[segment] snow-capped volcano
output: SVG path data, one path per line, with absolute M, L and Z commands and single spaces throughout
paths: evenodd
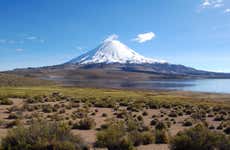
M 139 54 L 122 43 L 114 38 L 112 38 L 110 37 L 103 41 L 99 46 L 92 50 L 76 58 L 75 58 L 68 62 L 68 63 L 75 64 L 85 64 L 104 63 L 108 64 L 113 63 L 120 63 L 125 64 L 123 63 L 138 64 L 143 64 L 161 63 L 165 63 L 165 61 L 153 59 L 154 58 L 147 58 Z

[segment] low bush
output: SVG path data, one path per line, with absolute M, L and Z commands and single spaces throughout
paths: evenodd
M 214 119 L 214 121 L 221 121 L 225 120 L 224 116 L 222 115 L 217 115 Z
M 102 117 L 107 117 L 108 116 L 105 112 L 104 114 L 103 112 Z
M 107 147 L 108 149 L 109 150 L 133 150 L 134 148 L 132 143 L 130 139 L 126 136 L 126 132 L 124 128 L 124 123 L 120 121 L 118 122 L 111 122 L 109 126 L 104 130 L 101 131 L 97 133 L 97 139 L 95 145 L 97 147 Z
M 49 123 L 46 121 L 43 121 L 34 123 L 29 127 L 18 127 L 13 129 L 9 131 L 6 137 L 2 139 L 2 144 L 1 142 L 2 149 L 9 150 L 9 149 L 14 150 L 67 150 L 83 150 L 88 149 L 87 146 L 83 140 L 78 136 L 73 135 L 70 131 L 70 129 L 66 124 L 53 122 L 55 123 Z
M 183 126 L 187 126 L 186 127 L 194 125 L 193 124 L 193 120 L 191 119 L 185 119 L 183 123 Z
M 151 100 L 153 101 L 148 101 L 146 104 L 147 107 L 151 109 L 159 109 L 161 106 L 159 102 L 155 101 Z
M 150 125 L 154 126 L 160 121 L 157 119 L 153 119 L 152 121 L 151 119 Z
M 170 117 L 174 117 L 174 118 L 178 116 L 178 114 L 176 112 L 172 111 L 173 112 L 170 112 L 168 116 Z
M 133 146 L 138 146 L 142 144 L 149 144 L 154 142 L 154 135 L 151 131 L 147 131 L 143 128 L 145 128 L 142 123 L 132 118 L 129 118 L 122 121 L 120 120 L 110 120 L 110 122 L 104 125 L 98 133 L 97 136 L 96 146 L 99 147 L 105 147 L 109 149 L 110 150 L 127 150 L 132 149 L 135 147 Z
M 90 118 L 84 118 L 82 119 L 78 122 L 74 124 L 72 128 L 75 129 L 86 130 L 93 129 L 91 128 L 95 127 L 96 123 L 95 123 L 94 119 Z
M 169 136 L 167 130 L 161 130 L 157 129 L 156 131 L 155 129 L 155 143 L 158 144 L 165 144 L 169 143 Z
M 48 104 L 44 105 L 42 105 L 42 111 L 45 113 L 50 113 L 54 111 L 52 105 Z
M 147 110 L 146 112 L 145 110 L 142 114 L 143 116 L 147 116 L 148 114 Z
M 157 123 L 155 127 L 156 130 L 166 130 L 167 129 L 167 125 L 163 122 L 161 122 L 161 121 Z
M 3 105 L 12 105 L 13 103 L 13 101 L 7 98 L 0 98 L 0 104 Z
M 224 134 L 225 133 L 229 135 L 230 133 L 230 127 L 226 127 L 224 130 Z
M 209 130 L 204 126 L 199 124 L 193 128 L 188 129 L 184 131 L 180 132 L 174 137 L 172 139 L 170 143 L 170 149 L 173 150 L 229 150 L 230 145 L 230 141 L 229 137 L 228 137 L 223 134 L 215 132 Z
M 18 119 L 22 117 L 22 114 L 18 113 L 10 113 L 8 117 L 8 119 Z
M 145 145 L 154 143 L 155 139 L 154 135 L 152 134 L 154 133 L 148 132 L 143 132 L 142 135 L 142 144 L 144 144 Z

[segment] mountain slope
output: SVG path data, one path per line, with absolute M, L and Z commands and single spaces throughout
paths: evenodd
M 45 80 L 38 79 L 29 77 L 22 77 L 15 75 L 10 74 L 0 73 L 0 87 L 16 86 L 44 86 L 55 85 L 54 82 L 49 81 Z
M 96 48 L 76 58 L 75 58 L 68 62 L 66 63 L 75 64 L 86 64 L 105 63 L 107 64 L 112 63 L 127 63 L 131 64 L 156 63 L 165 63 L 165 61 L 158 60 L 150 58 L 147 58 L 139 54 L 122 43 L 120 41 L 116 40 L 106 40 Z

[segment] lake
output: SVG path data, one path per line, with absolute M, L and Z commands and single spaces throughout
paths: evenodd
M 189 91 L 204 92 L 223 93 L 230 93 L 230 79 L 193 79 L 191 80 L 161 80 L 149 81 L 145 81 L 146 86 L 148 87 L 152 87 L 152 89 L 159 89 L 178 90 Z
M 175 79 L 144 81 L 134 81 L 136 82 L 125 80 L 126 81 L 114 80 L 92 80 L 88 81 L 76 80 L 71 80 L 67 79 L 69 80 L 63 80 L 61 81 L 67 84 L 65 85 L 77 86 L 88 87 L 92 87 L 115 88 L 119 88 L 138 89 L 159 90 L 176 90 L 191 91 L 202 92 L 221 93 L 230 93 L 230 79 L 185 79 Z

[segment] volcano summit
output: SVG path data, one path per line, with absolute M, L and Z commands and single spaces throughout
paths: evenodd
M 68 63 L 73 64 L 89 64 L 104 63 L 106 64 L 117 63 L 126 64 L 124 63 L 133 64 L 146 64 L 161 63 L 165 63 L 165 61 L 149 58 L 147 58 L 139 54 L 125 45 L 119 41 L 113 38 L 114 39 L 107 39 L 103 41 L 104 42 L 94 49 L 76 58 L 75 58 L 68 62 Z

